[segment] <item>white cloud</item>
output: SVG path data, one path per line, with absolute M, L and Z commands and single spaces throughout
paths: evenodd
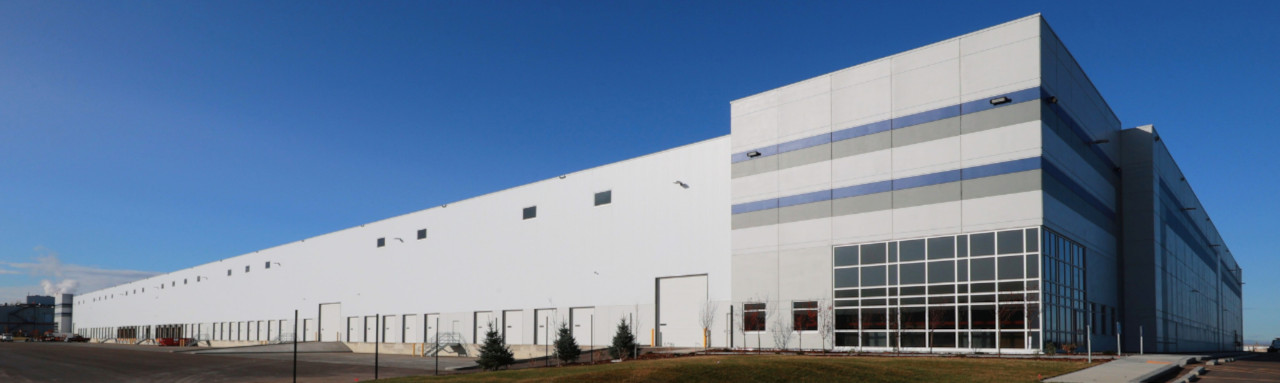
M 16 262 L 0 263 L 12 270 L 0 269 L 0 274 L 26 274 L 36 278 L 45 278 L 40 283 L 26 286 L 12 286 L 0 287 L 0 302 L 8 302 L 25 301 L 26 294 L 39 294 L 46 295 L 60 293 L 75 293 L 79 291 L 93 291 L 154 276 L 161 273 L 145 271 L 121 269 L 110 269 L 74 264 L 62 263 L 57 253 L 42 247 L 34 249 L 39 253 L 32 262 L 20 263 Z

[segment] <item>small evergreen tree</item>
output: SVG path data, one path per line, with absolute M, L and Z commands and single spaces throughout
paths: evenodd
M 480 350 L 479 358 L 476 363 L 485 370 L 498 370 L 514 363 L 514 358 L 512 353 L 505 343 L 505 339 L 499 335 L 498 331 L 494 329 L 493 323 L 489 323 L 484 342 Z
M 581 351 L 567 324 L 561 323 L 558 330 L 557 337 L 554 343 L 556 351 L 556 356 L 562 364 L 573 363 L 579 358 Z
M 619 324 L 615 335 L 612 341 L 612 345 L 609 350 L 611 357 L 615 359 L 622 359 L 632 357 L 636 346 L 635 341 L 635 337 L 627 323 L 626 319 L 622 319 Z

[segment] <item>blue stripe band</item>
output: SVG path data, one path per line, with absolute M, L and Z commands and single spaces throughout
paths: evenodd
M 1050 107 L 1076 136 L 1085 142 L 1090 151 L 1103 160 L 1110 169 L 1114 172 L 1118 172 L 1118 166 L 1096 145 L 1091 144 L 1094 140 L 1070 114 L 1057 103 L 1049 103 Z M 1046 89 L 1041 88 L 1042 97 L 1047 99 L 1054 96 Z
M 769 156 L 824 144 L 868 135 L 890 130 L 903 128 L 990 109 L 1040 99 L 1039 97 L 1048 97 L 1048 93 L 1039 87 L 1034 87 L 1005 94 L 988 97 L 977 100 L 890 119 L 847 128 L 831 132 L 737 153 L 731 155 L 731 162 L 735 163 L 752 159 L 747 153 L 760 152 L 759 157 Z M 1010 102 L 997 105 L 991 104 L 989 100 L 1000 97 L 1010 98 Z
M 1041 166 L 1045 173 L 1049 175 L 1067 187 L 1074 193 L 1081 198 L 1087 203 L 1104 214 L 1112 221 L 1116 221 L 1116 212 L 1073 180 L 1064 172 L 1059 168 L 1048 160 L 1044 159 Z
M 1040 156 L 961 169 L 951 170 L 891 180 L 881 181 L 795 195 L 738 204 L 732 206 L 732 214 L 738 214 L 843 198 L 852 197 L 959 181 L 1013 173 L 1041 168 L 1042 164 L 1047 164 Z M 1075 185 L 1075 183 L 1063 181 L 1064 184 Z

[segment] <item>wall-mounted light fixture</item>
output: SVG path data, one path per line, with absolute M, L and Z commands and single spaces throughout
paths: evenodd
M 1055 104 L 1059 101 L 1058 100 L 1056 96 L 1051 96 L 1047 98 L 1046 101 L 1051 104 Z
M 679 180 L 677 180 L 673 183 L 681 187 L 686 189 L 689 188 L 689 185 Z
M 1011 102 L 1011 101 L 1010 97 L 1003 96 L 1001 97 L 994 98 L 989 100 L 990 104 L 995 105 L 999 105 Z
M 753 158 L 761 156 L 761 153 L 758 151 L 753 150 L 745 154 L 750 158 Z
M 568 176 L 566 175 L 562 175 L 557 178 L 561 179 L 564 179 Z

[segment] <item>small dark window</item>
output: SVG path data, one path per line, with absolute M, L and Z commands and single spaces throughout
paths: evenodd
M 595 193 L 594 198 L 594 206 L 606 205 L 611 203 L 611 190 Z
M 417 239 L 421 240 L 422 239 L 426 239 L 427 237 L 427 229 L 423 228 L 425 229 L 419 229 L 417 232 Z
M 250 266 L 246 265 L 245 268 L 245 273 L 251 272 L 250 271 Z
M 524 220 L 535 218 L 537 214 L 537 206 L 531 206 L 523 209 L 523 218 Z
M 744 316 L 743 323 L 745 332 L 758 331 L 765 331 L 766 312 L 764 303 L 748 303 L 744 305 Z
M 808 302 L 793 302 L 793 329 L 796 331 L 817 331 L 817 322 L 818 312 L 817 302 L 810 301 Z
M 378 238 L 376 244 L 376 246 L 380 248 L 385 246 L 385 238 Z
M 188 280 L 186 279 L 184 279 L 184 285 L 188 284 Z
M 227 270 L 227 275 L 230 276 L 232 275 L 232 270 L 230 269 Z
M 176 287 L 176 281 L 171 281 L 171 287 Z
M 271 267 L 271 263 L 272 262 L 269 261 L 265 262 L 264 267 L 265 269 L 269 269 Z

